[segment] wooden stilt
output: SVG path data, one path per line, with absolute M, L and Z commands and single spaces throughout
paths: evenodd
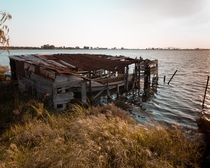
M 81 99 L 82 103 L 88 103 L 86 102 L 87 94 L 87 88 L 86 81 L 82 81 L 84 82 L 81 82 Z
M 110 92 L 109 88 L 108 79 L 107 81 L 107 98 L 110 98 Z
M 144 76 L 144 89 L 148 88 L 150 84 L 150 68 L 148 64 L 145 65 Z
M 91 72 L 90 70 L 88 76 L 89 74 L 89 78 L 91 78 Z
M 129 71 L 129 67 L 127 65 L 126 70 L 126 84 L 125 82 L 126 86 L 125 84 L 126 89 L 125 87 L 126 91 L 127 93 L 128 91 L 128 86 L 129 80 L 128 82 L 128 77 L 129 73 L 128 75 Z
M 140 65 L 141 67 L 140 62 L 139 60 L 138 67 L 139 69 L 138 70 L 139 78 L 138 85 L 140 89 L 140 83 L 141 73 L 140 75 L 141 71 L 141 69 Z
M 89 80 L 89 92 L 91 92 L 92 88 L 91 80 Z
M 205 90 L 203 101 L 202 106 L 202 110 L 204 107 L 204 105 L 206 94 L 208 87 L 209 80 L 209 76 L 208 76 Z
M 141 57 L 139 58 L 138 69 L 138 89 L 139 87 L 138 91 L 138 95 L 141 96 L 140 94 L 141 84 Z
M 116 84 L 117 96 L 118 98 L 119 96 L 120 93 L 119 92 L 119 86 L 120 85 Z
M 168 83 L 168 85 L 169 85 L 171 81 L 177 72 L 179 70 L 176 70 L 170 79 Z

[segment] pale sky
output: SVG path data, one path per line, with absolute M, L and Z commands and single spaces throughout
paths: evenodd
M 9 13 L 13 16 L 12 20 L 6 22 L 10 29 L 10 46 L 34 46 L 39 47 L 45 44 L 49 44 L 57 46 L 64 46 L 71 47 L 80 46 L 104 47 L 113 48 L 111 47 L 137 48 L 144 49 L 150 47 L 155 47 L 202 48 L 210 48 L 210 0 L 0 0 L 0 11 L 4 11 Z

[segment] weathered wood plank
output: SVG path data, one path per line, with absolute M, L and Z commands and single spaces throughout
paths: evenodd
M 26 62 L 24 62 L 24 69 L 30 71 L 31 72 L 35 72 L 35 65 L 30 64 Z
M 55 82 L 59 82 L 74 81 L 79 81 L 84 80 L 79 76 L 72 75 L 66 74 L 57 74 L 55 80 Z
M 40 93 L 50 94 L 51 95 L 53 93 L 52 88 L 50 85 L 45 85 L 39 82 L 36 82 L 36 91 Z
M 63 94 L 58 94 L 55 96 L 54 94 L 53 99 L 53 103 L 60 104 L 71 102 L 69 101 L 74 98 L 74 96 L 73 92 L 68 92 Z
M 76 81 L 71 81 L 61 82 L 57 82 L 53 84 L 53 88 L 54 88 L 68 87 L 69 88 L 81 83 L 81 81 L 78 81 L 74 80 Z
M 50 85 L 48 86 L 53 86 L 53 81 L 51 79 L 47 78 L 45 78 L 34 73 L 31 73 L 30 78 L 30 79 L 34 81 L 38 81 L 43 84 Z
M 18 77 L 18 82 L 19 80 L 18 85 L 18 86 L 21 92 L 29 92 L 29 88 L 31 90 L 30 93 L 32 90 L 32 88 L 35 88 L 35 83 L 32 81 L 26 78 L 22 77 Z
M 52 88 L 51 84 L 47 85 L 48 84 L 44 84 L 39 81 L 34 81 L 27 78 L 21 77 L 18 78 L 19 84 L 18 83 L 19 87 L 19 88 L 21 92 L 28 92 L 27 88 L 28 89 L 29 88 L 33 90 L 33 92 L 35 92 L 43 94 L 52 94 Z
M 48 78 L 53 79 L 54 80 L 56 76 L 56 72 L 46 69 L 42 67 L 40 67 L 40 73 Z

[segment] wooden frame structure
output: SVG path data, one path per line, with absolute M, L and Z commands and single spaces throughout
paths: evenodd
M 102 92 L 107 91 L 107 96 L 110 96 L 110 90 L 115 88 L 118 95 L 121 87 L 127 91 L 128 91 L 130 86 L 135 87 L 140 87 L 141 80 L 144 79 L 144 85 L 150 85 L 151 81 L 150 76 L 154 73 L 158 78 L 158 61 L 143 60 L 142 58 L 134 59 L 128 57 L 122 56 L 99 55 L 91 54 L 55 54 L 51 55 L 24 55 L 10 56 L 10 61 L 12 80 L 18 81 L 18 86 L 20 91 L 29 94 L 33 95 L 40 99 L 46 99 L 49 103 L 53 104 L 56 109 L 61 110 L 65 109 L 67 103 L 74 99 L 74 95 L 80 93 L 82 102 L 86 102 L 88 92 L 93 94 L 95 100 Z M 129 66 L 134 66 L 133 74 L 129 74 Z

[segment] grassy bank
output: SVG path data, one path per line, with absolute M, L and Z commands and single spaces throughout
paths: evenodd
M 70 104 L 66 111 L 61 113 L 55 112 L 44 107 L 44 104 L 35 100 L 26 100 L 16 96 L 14 99 L 0 106 L 1 118 L 1 127 L 3 131 L 0 136 L 0 167 L 35 167 L 39 168 L 54 167 L 91 167 L 108 168 L 114 167 L 118 168 L 125 167 L 152 167 L 156 168 L 163 167 L 200 167 L 202 160 L 204 145 L 195 135 L 190 137 L 178 128 L 174 127 L 170 129 L 158 126 L 152 127 L 148 127 L 141 125 L 137 125 L 128 112 L 123 111 L 112 104 L 101 107 L 85 107 Z

